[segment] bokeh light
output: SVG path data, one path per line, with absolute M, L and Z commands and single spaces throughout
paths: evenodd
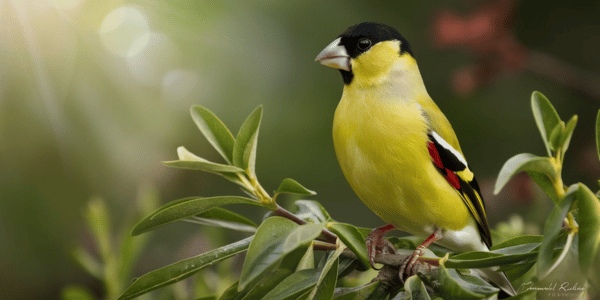
M 142 13 L 138 7 L 132 6 L 123 6 L 115 9 L 106 15 L 99 29 L 100 38 L 105 48 L 115 55 L 122 57 L 132 57 L 137 55 L 146 48 L 151 37 L 149 22 L 146 15 Z

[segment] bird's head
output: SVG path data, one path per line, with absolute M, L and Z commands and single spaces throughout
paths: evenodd
M 369 81 L 385 76 L 390 73 L 392 68 L 399 63 L 415 64 L 411 48 L 406 40 L 400 34 L 397 30 L 389 26 L 382 24 L 369 22 L 365 22 L 350 27 L 345 31 L 336 39 L 324 48 L 318 55 L 315 60 L 326 66 L 338 69 L 340 70 L 345 84 L 348 85 L 356 78 L 363 80 Z

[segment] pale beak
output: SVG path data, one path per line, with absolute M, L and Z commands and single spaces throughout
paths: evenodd
M 344 46 L 340 45 L 341 38 L 337 38 L 323 49 L 314 60 L 317 61 L 323 65 L 330 67 L 347 71 L 351 71 L 351 67 L 350 58 Z

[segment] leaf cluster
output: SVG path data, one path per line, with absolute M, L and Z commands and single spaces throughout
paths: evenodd
M 96 279 L 102 282 L 107 299 L 116 299 L 130 281 L 135 264 L 148 241 L 149 235 L 142 238 L 134 238 L 129 232 L 131 227 L 134 223 L 128 222 L 116 233 L 111 223 L 112 218 L 104 200 L 99 197 L 94 197 L 89 201 L 84 213 L 86 224 L 91 236 L 96 251 L 79 246 L 72 251 L 73 258 L 86 272 Z M 155 191 L 143 188 L 136 202 L 138 214 L 147 214 L 157 207 L 158 201 Z M 64 288 L 62 292 L 62 299 L 66 300 L 75 299 L 96 299 L 92 291 L 82 286 L 72 285 Z M 136 219 L 140 217 L 135 215 Z
M 598 197 L 600 193 L 594 194 L 589 187 L 581 183 L 575 183 L 567 186 L 563 182 L 561 172 L 563 168 L 565 154 L 568 148 L 578 119 L 576 115 L 571 117 L 568 122 L 562 120 L 549 100 L 541 92 L 533 92 L 531 99 L 533 115 L 546 149 L 546 157 L 528 153 L 518 154 L 508 160 L 501 169 L 495 187 L 495 193 L 499 192 L 514 175 L 524 171 L 545 193 L 554 203 L 554 207 L 543 228 L 543 239 L 537 257 L 537 268 L 535 282 L 540 282 L 551 275 L 565 259 L 570 251 L 577 254 L 579 271 L 588 280 L 587 284 L 593 289 L 590 293 L 598 293 L 600 286 L 596 273 L 600 264 L 600 201 Z M 600 109 L 596 121 L 596 140 L 598 157 L 600 160 Z M 554 250 L 558 246 L 563 249 L 557 254 Z
M 171 264 L 140 276 L 126 290 L 118 299 L 130 299 L 182 280 L 214 264 L 241 253 L 246 253 L 238 280 L 221 293 L 210 295 L 205 299 L 481 299 L 496 295 L 500 291 L 470 269 L 497 267 L 513 280 L 517 279 L 536 265 L 539 279 L 552 271 L 572 245 L 575 235 L 579 235 L 580 266 L 583 272 L 590 272 L 598 252 L 600 237 L 598 218 L 600 208 L 597 197 L 581 184 L 564 187 L 559 173 L 577 120 L 576 116 L 566 123 L 560 120 L 555 110 L 542 94 L 535 92 L 532 98 L 534 115 L 548 152 L 548 157 L 541 157 L 530 154 L 520 154 L 509 160 L 500 173 L 496 189 L 500 190 L 513 175 L 519 172 L 527 172 L 553 199 L 556 206 L 546 223 L 543 236 L 521 236 L 497 245 L 489 252 L 474 252 L 455 254 L 434 244 L 419 261 L 430 263 L 403 283 L 398 280 L 398 270 L 403 260 L 421 241 L 414 237 L 390 238 L 390 242 L 400 250 L 395 254 L 380 254 L 374 260 L 384 266 L 379 272 L 370 271 L 365 242 L 369 230 L 345 223 L 337 222 L 317 201 L 304 199 L 316 194 L 293 179 L 285 178 L 274 192 L 268 193 L 258 181 L 255 170 L 256 151 L 262 111 L 260 106 L 250 114 L 235 136 L 214 113 L 201 106 L 192 106 L 191 111 L 192 118 L 202 134 L 221 156 L 225 163 L 212 162 L 200 157 L 181 147 L 177 148 L 178 160 L 165 162 L 167 166 L 213 173 L 238 185 L 246 196 L 233 195 L 206 197 L 189 197 L 167 203 L 142 219 L 131 232 L 136 236 L 175 221 L 186 221 L 248 233 L 246 238 Z M 229 205 L 237 205 L 259 207 L 265 210 L 265 218 L 258 224 L 246 217 L 223 207 Z M 296 199 L 294 214 L 277 203 L 281 195 L 289 195 Z M 529 298 L 533 293 L 527 292 L 519 297 Z

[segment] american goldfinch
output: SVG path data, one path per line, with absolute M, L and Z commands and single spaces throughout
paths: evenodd
M 321 51 L 315 59 L 322 64 L 340 70 L 344 84 L 342 96 L 335 112 L 333 127 L 333 136 L 335 151 L 343 173 L 358 197 L 387 224 L 374 230 L 366 241 L 372 266 L 374 255 L 384 247 L 382 237 L 388 230 L 397 229 L 426 238 L 403 266 L 400 276 L 409 275 L 418 258 L 431 243 L 436 243 L 454 251 L 489 251 L 492 242 L 484 204 L 477 182 L 464 157 L 456 135 L 448 120 L 428 94 L 409 43 L 392 27 L 376 23 L 361 23 L 350 27 Z M 510 295 L 516 293 L 505 275 L 486 268 L 483 275 Z

